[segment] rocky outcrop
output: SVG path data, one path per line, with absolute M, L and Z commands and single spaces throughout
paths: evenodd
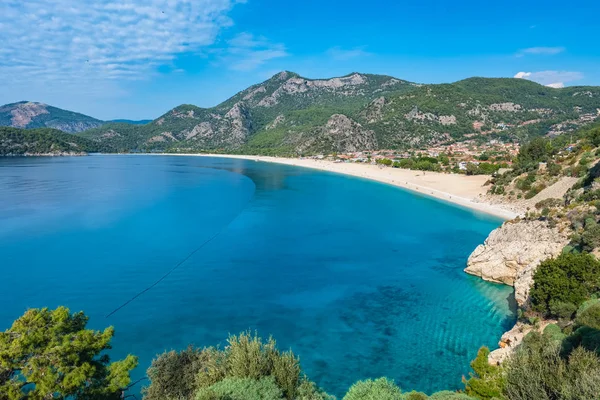
M 41 103 L 28 102 L 17 105 L 11 112 L 12 117 L 11 122 L 13 127 L 24 128 L 31 123 L 32 119 L 40 115 L 45 114 L 49 114 L 48 110 L 46 105 Z
M 382 115 L 383 108 L 386 103 L 386 99 L 382 96 L 372 101 L 365 110 L 363 114 L 366 120 L 370 123 L 376 122 L 381 119 Z
M 517 112 L 522 110 L 522 109 L 521 105 L 509 102 L 504 102 L 506 103 L 500 103 L 492 104 L 487 108 L 492 111 L 498 111 Z
M 264 128 L 267 130 L 271 130 L 276 128 L 280 125 L 285 122 L 285 116 L 281 114 L 280 114 L 270 123 Z
M 243 100 L 244 100 L 246 101 L 251 100 L 256 96 L 262 93 L 264 93 L 266 92 L 266 88 L 263 86 L 259 86 L 259 87 L 252 90 L 248 93 L 244 95 Z
M 222 115 L 212 113 L 201 115 L 205 120 L 194 125 L 190 128 L 178 133 L 173 132 L 173 135 L 177 136 L 175 140 L 188 140 L 200 147 L 225 147 L 233 149 L 238 148 L 244 144 L 253 127 L 251 115 L 249 110 L 245 102 L 237 102 Z M 190 115 L 186 112 L 177 114 L 177 117 L 186 116 Z M 201 111 L 197 111 L 194 115 L 196 115 L 196 122 L 201 119 L 197 117 Z
M 445 125 L 456 125 L 457 121 L 456 117 L 453 115 L 451 115 L 447 116 L 443 115 L 439 117 L 439 120 L 440 124 Z
M 225 116 L 229 123 L 228 136 L 228 140 L 231 145 L 235 147 L 239 147 L 244 143 L 252 128 L 252 122 L 249 111 L 245 105 L 241 102 L 235 104 Z
M 482 277 L 485 280 L 515 286 L 515 300 L 521 305 L 526 303 L 533 280 L 533 275 L 540 262 L 546 259 L 558 256 L 569 241 L 565 233 L 561 232 L 556 228 L 550 228 L 545 221 L 520 221 L 518 222 L 508 222 L 491 233 L 483 245 L 478 246 L 469 258 L 465 271 L 470 274 Z
M 0 106 L 0 125 L 26 129 L 35 128 L 54 128 L 69 133 L 76 133 L 101 126 L 104 122 L 82 114 L 56 108 L 43 103 L 23 101 L 23 102 L 8 104 Z
M 212 125 L 208 122 L 205 121 L 197 125 L 190 131 L 185 133 L 185 137 L 187 141 L 188 140 L 195 137 L 199 135 L 202 137 L 210 137 L 215 134 L 214 133 Z
M 421 112 L 416 105 L 410 112 L 404 115 L 406 119 L 411 121 L 428 122 L 436 122 L 442 125 L 454 125 L 458 122 L 454 115 L 444 115 L 438 116 L 434 114 L 429 112 L 425 113 Z
M 493 365 L 499 365 L 509 357 L 522 342 L 525 336 L 533 331 L 543 332 L 548 325 L 556 322 L 557 321 L 548 320 L 539 322 L 539 325 L 535 326 L 521 322 L 517 322 L 513 328 L 503 334 L 498 344 L 499 348 L 491 352 L 488 357 L 488 362 Z
M 312 91 L 321 90 L 330 92 L 333 91 L 340 95 L 348 96 L 356 94 L 355 90 L 343 91 L 339 89 L 354 88 L 368 83 L 366 77 L 360 74 L 355 73 L 348 76 L 321 80 L 311 80 L 300 77 L 296 75 L 290 77 L 282 84 L 269 96 L 265 97 L 258 102 L 256 106 L 263 107 L 271 107 L 278 104 L 281 97 L 285 95 L 290 96 L 307 93 Z M 290 75 L 281 73 L 274 77 L 277 80 L 282 80 L 282 78 L 286 78 Z
M 344 115 L 338 114 L 334 114 L 328 121 L 324 129 L 324 133 L 328 138 L 332 140 L 332 147 L 334 151 L 343 152 L 355 152 L 363 149 L 368 150 L 372 150 L 377 148 L 377 143 L 374 132 L 363 128 L 362 125 L 356 122 Z
M 312 131 L 303 132 L 286 144 L 293 145 L 295 152 L 300 153 L 317 149 L 324 149 L 329 152 L 353 152 L 361 150 L 373 150 L 378 146 L 374 131 L 367 129 L 357 122 L 345 115 L 339 114 L 334 114 L 329 119 L 325 125 L 319 127 Z

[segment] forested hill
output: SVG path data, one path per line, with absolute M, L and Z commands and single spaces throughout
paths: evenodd
M 128 120 L 102 121 L 83 114 L 54 107 L 43 103 L 23 101 L 19 102 L 0 106 L 0 126 L 31 129 L 36 128 L 54 128 L 69 133 L 75 133 L 98 127 L 109 122 L 119 122 L 128 124 L 141 125 L 151 122 L 151 120 L 142 120 L 138 121 Z
M 66 132 L 73 133 L 100 126 L 105 122 L 88 116 L 54 107 L 42 103 L 22 101 L 22 102 L 7 104 L 0 107 L 0 126 L 6 126 L 18 128 L 54 128 Z
M 31 129 L 28 130 L 8 127 L 0 127 L 0 156 L 41 155 L 75 155 L 101 151 L 108 152 L 114 151 L 114 149 L 93 141 L 54 129 L 45 128 Z
M 600 87 L 574 87 L 555 89 L 522 79 L 472 78 L 450 84 L 421 85 L 387 76 L 353 73 L 343 77 L 317 80 L 307 79 L 290 72 L 281 72 L 265 82 L 252 86 L 214 108 L 201 108 L 191 105 L 181 105 L 143 127 L 113 123 L 83 132 L 83 136 L 102 143 L 108 143 L 121 150 L 221 151 L 247 153 L 293 155 L 323 152 L 345 152 L 362 150 L 419 148 L 471 139 L 486 141 L 495 138 L 506 140 L 521 140 L 540 135 L 560 135 L 600 117 Z

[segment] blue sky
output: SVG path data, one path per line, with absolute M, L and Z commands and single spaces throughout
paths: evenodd
M 231 0 L 3 0 L 0 9 L 0 77 L 3 85 L 0 95 L 0 104 L 24 100 L 39 101 L 104 119 L 125 118 L 137 119 L 154 118 L 183 102 L 208 107 L 215 105 L 248 86 L 266 79 L 280 70 L 290 70 L 310 78 L 324 78 L 358 72 L 385 74 L 420 83 L 451 82 L 472 76 L 501 77 L 520 77 L 554 85 L 600 85 L 600 3 L 588 0 L 576 2 L 556 1 L 422 1 Z

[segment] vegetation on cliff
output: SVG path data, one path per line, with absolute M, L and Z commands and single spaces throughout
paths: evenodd
M 15 128 L 4 127 L 0 127 L 0 156 L 29 155 L 49 155 L 72 154 L 83 154 L 91 152 L 110 152 L 114 151 L 111 147 L 76 136 L 53 129 L 44 128 L 27 130 Z
M 343 77 L 329 79 L 311 80 L 290 72 L 283 72 L 262 83 L 252 86 L 213 108 L 205 109 L 186 104 L 177 107 L 147 125 L 134 127 L 123 124 L 108 124 L 84 133 L 85 137 L 114 146 L 120 150 L 193 152 L 202 151 L 276 155 L 294 155 L 386 149 L 410 149 L 471 139 L 486 141 L 493 139 L 522 142 L 530 138 L 547 134 L 556 135 L 568 132 L 597 118 L 600 105 L 600 88 L 592 87 L 548 88 L 533 82 L 520 79 L 502 79 L 472 78 L 451 84 L 419 85 L 387 76 L 354 73 Z

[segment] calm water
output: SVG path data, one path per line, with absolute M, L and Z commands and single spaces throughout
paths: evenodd
M 264 336 L 273 335 L 283 349 L 291 347 L 300 357 L 306 374 L 329 392 L 341 396 L 355 380 L 388 375 L 404 389 L 435 390 L 460 387 L 461 376 L 469 372 L 469 363 L 481 345 L 494 346 L 503 332 L 514 320 L 510 288 L 485 282 L 462 273 L 468 255 L 501 221 L 378 183 L 305 169 L 243 160 L 192 157 L 130 156 L 94 156 L 77 158 L 0 158 L 0 291 L 4 299 L 0 312 L 0 329 L 5 329 L 29 307 L 67 305 L 72 311 L 85 310 L 94 329 L 112 325 L 116 328 L 113 359 L 132 352 L 141 358 L 135 377 L 141 377 L 156 353 L 193 344 L 200 346 L 223 344 L 227 335 L 251 328 Z M 199 247 L 197 252 L 157 286 L 106 319 L 106 315 L 165 274 Z

